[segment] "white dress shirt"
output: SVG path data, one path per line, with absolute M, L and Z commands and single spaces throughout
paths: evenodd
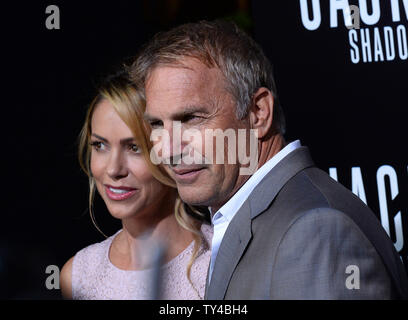
M 212 223 L 214 227 L 214 233 L 212 239 L 211 256 L 209 272 L 209 281 L 211 281 L 212 272 L 221 242 L 229 224 L 235 215 L 256 186 L 260 183 L 267 173 L 271 171 L 284 157 L 301 146 L 300 140 L 296 140 L 285 147 L 258 169 L 228 201 L 212 216 Z

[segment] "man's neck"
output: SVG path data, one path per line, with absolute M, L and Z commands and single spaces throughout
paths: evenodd
M 273 157 L 285 147 L 286 143 L 284 137 L 280 134 L 276 134 L 269 139 L 264 141 L 259 141 L 258 144 L 258 169 L 261 167 L 269 160 Z
M 281 134 L 277 134 L 264 141 L 258 141 L 258 169 L 263 166 L 263 165 L 280 151 L 283 149 L 286 143 L 284 138 Z M 211 217 L 227 202 L 232 198 L 235 194 L 245 183 L 252 175 L 245 176 L 241 175 L 237 178 L 237 182 L 234 188 L 226 198 L 226 200 L 221 203 L 211 206 Z

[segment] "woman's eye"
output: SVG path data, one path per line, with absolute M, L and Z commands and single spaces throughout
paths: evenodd
M 91 146 L 97 151 L 104 150 L 105 148 L 105 146 L 103 142 L 97 141 L 93 141 L 95 142 L 91 142 Z
M 150 126 L 154 129 L 158 129 L 163 127 L 163 125 L 162 121 L 158 120 L 156 121 L 154 121 L 150 122 Z
M 130 147 L 130 149 L 132 152 L 139 153 L 141 152 L 140 147 L 135 144 L 131 144 Z

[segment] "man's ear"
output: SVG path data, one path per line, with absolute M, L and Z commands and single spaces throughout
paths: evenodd
M 262 139 L 269 133 L 272 131 L 274 101 L 274 99 L 271 91 L 266 88 L 260 87 L 253 96 L 252 103 L 250 110 L 250 119 L 251 129 L 258 129 L 258 138 Z

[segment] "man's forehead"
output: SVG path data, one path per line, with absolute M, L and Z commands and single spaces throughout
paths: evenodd
M 154 91 L 159 90 L 172 90 L 182 89 L 193 84 L 197 76 L 194 70 L 179 67 L 165 66 L 156 67 L 150 74 L 146 82 L 146 92 Z
M 216 105 L 219 98 L 225 93 L 225 89 L 223 77 L 218 68 L 210 68 L 196 59 L 185 59 L 183 64 L 169 65 L 160 65 L 155 67 L 150 74 L 146 82 L 146 105 L 145 118 L 149 120 L 172 118 L 182 118 L 183 114 L 204 113 L 210 114 Z
M 175 89 L 179 88 L 181 89 L 190 86 L 206 87 L 223 76 L 218 68 L 210 68 L 196 58 L 186 58 L 175 64 L 160 64 L 156 66 L 150 71 L 146 81 L 146 90 L 161 90 L 169 88 Z

